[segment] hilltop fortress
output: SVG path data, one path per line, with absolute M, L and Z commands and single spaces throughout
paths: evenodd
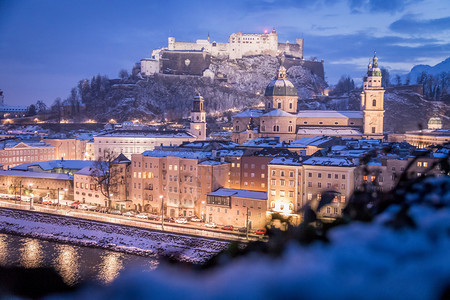
M 233 33 L 229 36 L 228 43 L 219 43 L 215 41 L 211 42 L 210 38 L 193 42 L 177 42 L 174 37 L 168 37 L 168 45 L 166 48 L 156 49 L 152 51 L 152 57 L 140 60 L 140 67 L 141 75 L 146 76 L 152 76 L 157 73 L 176 75 L 183 75 L 204 76 L 214 79 L 216 75 L 209 68 L 212 58 L 227 59 L 231 60 L 238 59 L 249 56 L 262 55 L 268 55 L 280 58 L 283 64 L 288 68 L 292 66 L 300 65 L 311 70 L 312 73 L 324 78 L 323 65 L 323 61 L 307 61 L 303 59 L 303 38 L 297 38 L 295 43 L 279 43 L 278 38 L 278 33 L 273 29 L 272 31 L 259 34 L 245 34 L 241 32 Z
M 301 59 L 303 58 L 303 39 L 300 38 L 296 39 L 296 44 L 290 44 L 289 42 L 283 43 L 278 43 L 278 33 L 273 29 L 271 33 L 254 34 L 232 33 L 229 37 L 228 43 L 224 43 L 210 42 L 210 39 L 206 40 L 198 40 L 194 43 L 186 42 L 176 42 L 174 37 L 168 37 L 168 50 L 175 51 L 204 51 L 214 57 L 218 57 L 232 59 L 238 59 L 246 56 L 259 55 L 269 55 L 273 56 L 284 55 L 290 56 Z

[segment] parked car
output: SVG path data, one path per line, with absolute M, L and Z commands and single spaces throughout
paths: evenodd
M 80 204 L 81 203 L 77 201 L 75 202 L 74 202 L 70 204 L 70 208 L 78 208 L 78 207 Z
M 242 233 L 246 233 L 247 231 L 247 227 L 241 227 L 237 229 L 239 230 L 238 231 Z
M 231 225 L 225 225 L 220 229 L 225 230 L 232 230 L 235 228 Z
M 203 220 L 195 216 L 193 217 L 192 218 L 191 216 L 190 221 L 195 222 L 200 222 Z
M 124 216 L 133 217 L 137 214 L 136 213 L 132 211 L 127 211 L 129 212 L 126 212 L 122 215 Z
M 42 204 L 52 205 L 56 203 L 55 202 L 53 199 L 43 199 Z
M 150 215 L 149 214 L 148 219 L 158 221 L 160 220 L 160 216 L 156 215 Z
M 83 210 L 88 210 L 88 205 L 86 204 L 79 204 L 78 207 L 78 209 Z
M 109 212 L 110 214 L 121 215 L 122 215 L 122 212 L 119 210 L 113 210 Z
M 139 213 L 141 214 L 137 214 L 136 217 L 137 218 L 146 219 L 150 218 L 148 216 L 148 214 L 144 213 Z
M 175 222 L 175 219 L 172 217 L 164 217 L 164 221 L 167 222 Z
M 185 224 L 189 222 L 184 218 L 178 218 L 180 219 L 176 219 L 175 222 L 181 224 Z
M 262 228 L 255 230 L 254 233 L 259 235 L 263 235 L 266 234 L 266 230 L 265 228 Z
M 208 223 L 207 223 L 203 226 L 210 228 L 216 228 L 217 226 L 214 222 L 210 222 Z

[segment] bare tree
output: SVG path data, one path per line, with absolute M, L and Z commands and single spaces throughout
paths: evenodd
M 115 163 L 116 156 L 112 150 L 106 149 L 103 156 L 96 161 L 93 166 L 93 170 L 91 174 L 91 179 L 100 191 L 102 195 L 106 198 L 108 202 L 106 205 L 107 207 L 111 207 L 111 199 L 115 196 L 117 197 L 119 192 L 120 186 L 123 182 L 124 178 L 120 169 Z

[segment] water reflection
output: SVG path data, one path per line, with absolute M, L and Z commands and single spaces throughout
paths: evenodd
M 111 283 L 122 271 L 130 269 L 134 272 L 150 271 L 158 267 L 158 259 L 115 252 L 96 248 L 82 247 L 45 241 L 32 238 L 28 238 L 5 234 L 0 234 L 0 266 L 19 266 L 27 268 L 42 267 L 53 267 L 61 276 L 66 283 L 70 285 L 74 285 L 86 281 L 96 281 L 105 284 Z
M 75 250 L 74 246 L 66 245 L 56 245 L 55 249 L 57 254 L 53 263 L 54 267 L 62 277 L 65 283 L 72 285 L 76 284 L 80 280 L 79 271 L 79 262 L 76 250 Z
M 6 235 L 0 235 L 0 265 L 6 265 L 7 259 L 7 254 L 9 250 L 8 248 L 7 237 Z
M 110 252 L 103 256 L 101 264 L 99 266 L 99 280 L 103 282 L 104 283 L 109 283 L 113 281 L 119 274 L 119 271 L 123 268 L 122 263 L 122 253 Z
M 25 267 L 26 268 L 36 268 L 42 266 L 42 259 L 43 261 L 42 252 L 42 248 L 38 240 L 32 239 L 26 239 L 24 244 L 20 251 L 21 253 L 20 262 L 21 266 Z

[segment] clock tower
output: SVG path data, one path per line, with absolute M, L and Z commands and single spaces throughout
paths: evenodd
M 378 67 L 378 59 L 375 52 L 372 63 L 369 61 L 367 76 L 364 77 L 363 88 L 361 95 L 361 109 L 363 112 L 363 137 L 368 138 L 383 139 L 383 131 L 384 107 L 384 89 L 381 85 L 382 76 L 381 71 Z
M 206 113 L 204 109 L 204 98 L 198 93 L 193 100 L 193 105 L 191 113 L 191 117 L 190 128 L 189 132 L 197 137 L 197 140 L 206 140 Z

